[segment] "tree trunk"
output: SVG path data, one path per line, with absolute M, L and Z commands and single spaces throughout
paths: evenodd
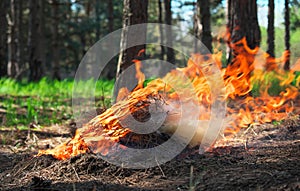
M 275 50 L 274 37 L 274 11 L 275 7 L 274 4 L 274 0 L 269 0 L 268 11 L 268 26 L 267 30 L 268 36 L 267 42 L 268 44 L 268 48 L 267 52 L 271 57 L 275 57 L 274 48 Z
M 6 17 L 7 9 L 8 11 L 9 4 L 7 0 L 1 0 L 0 3 L 0 35 L 1 33 L 0 38 L 0 77 L 6 76 L 7 74 L 7 35 L 7 29 L 8 25 Z
M 96 17 L 95 15 L 96 19 L 95 17 L 96 21 L 96 41 L 100 40 L 100 31 L 101 27 L 100 22 L 101 22 L 100 17 L 100 1 L 97 0 L 96 2 L 95 9 Z
M 202 27 L 200 19 L 200 7 L 198 1 L 196 4 L 195 10 L 196 8 L 195 14 L 194 12 L 193 22 L 193 26 L 194 34 L 197 39 L 201 40 L 201 35 Z M 195 41 L 194 44 L 194 53 L 199 52 L 199 48 L 198 41 Z
M 162 12 L 162 0 L 158 0 L 158 23 L 161 24 L 163 23 Z M 160 43 L 163 44 L 164 38 L 164 32 L 162 27 L 160 24 L 159 28 L 160 34 Z M 161 48 L 160 59 L 163 60 L 164 60 L 165 51 L 165 47 L 162 45 L 161 44 Z
M 16 51 L 17 53 L 16 30 L 16 8 L 16 4 L 15 0 L 11 0 L 10 3 L 10 14 L 7 15 L 8 23 L 8 35 L 7 39 L 8 49 L 8 58 L 7 73 L 9 77 L 14 78 L 18 75 L 19 71 L 19 67 L 17 61 L 17 56 Z
M 127 45 L 127 44 L 135 41 L 135 38 L 144 39 L 146 40 L 146 31 L 145 29 L 141 29 L 142 33 L 137 36 L 134 36 L 130 34 L 130 30 L 125 29 L 125 27 L 136 24 L 146 23 L 148 18 L 147 19 L 147 14 L 148 0 L 140 1 L 142 0 L 124 0 L 123 17 L 123 26 L 124 28 L 122 32 L 121 43 L 121 49 Z M 147 47 L 145 46 L 147 45 L 139 45 L 127 49 L 122 52 L 119 57 L 117 72 L 117 76 L 118 76 L 127 68 L 131 65 L 133 60 L 137 57 L 139 52 Z
M 254 49 L 254 48 L 259 46 L 260 45 L 261 37 L 260 29 L 258 24 L 257 11 L 257 5 L 256 0 L 231 0 L 229 5 L 230 9 L 229 16 L 231 21 L 230 22 L 229 30 L 230 34 L 230 42 L 231 44 L 236 42 L 240 40 L 244 37 L 246 37 L 247 43 L 249 47 L 249 48 Z
M 211 23 L 210 17 L 211 19 L 210 8 L 210 1 L 208 0 L 198 0 L 197 3 L 199 7 L 200 20 L 201 22 L 202 28 L 201 39 L 202 43 L 206 46 L 210 53 L 211 51 L 212 53 L 212 41 L 211 28 L 210 21 Z M 204 52 L 205 53 L 206 53 L 205 49 Z M 200 51 L 201 53 L 201 50 Z
M 117 64 L 115 63 L 118 63 L 118 58 L 113 58 L 106 66 L 104 70 L 102 71 L 102 75 L 103 77 L 108 79 L 112 79 L 116 77 Z M 107 0 L 107 6 L 108 24 L 108 31 L 109 33 L 113 32 L 114 28 L 114 13 L 113 0 Z M 96 25 L 100 26 L 100 17 Z M 113 38 L 111 44 L 115 44 Z M 97 13 L 100 14 L 100 13 L 101 12 Z
M 171 47 L 172 47 L 173 43 L 172 44 L 173 38 L 173 36 L 172 31 L 170 27 L 166 27 L 166 43 L 169 47 L 166 48 L 167 60 L 169 63 L 174 64 L 175 64 L 175 56 L 173 48 L 168 48 Z M 172 25 L 172 17 L 171 4 L 171 0 L 164 0 L 165 12 L 165 23 L 168 25 Z
M 108 25 L 109 33 L 112 32 L 113 32 L 114 28 L 114 17 L 113 13 L 114 15 L 113 6 L 113 0 L 108 0 Z
M 51 11 L 52 15 L 52 29 L 51 27 L 52 33 L 52 78 L 60 80 L 61 79 L 60 74 L 59 55 L 60 49 L 59 51 L 58 34 L 59 16 L 58 17 L 59 11 L 59 5 L 57 0 L 53 0 L 52 3 L 52 7 Z
M 233 25 L 232 12 L 231 13 L 232 7 L 231 9 L 232 4 L 232 0 L 227 0 L 226 19 L 227 17 L 226 30 L 226 34 L 227 32 L 226 39 L 227 44 L 226 51 L 226 58 L 227 62 L 226 65 L 230 64 L 232 57 L 232 51 L 230 47 L 230 43 L 231 29 Z
M 237 66 L 239 66 L 239 72 L 233 74 L 231 70 L 226 70 L 226 76 L 234 76 L 238 79 L 240 79 L 242 74 L 242 78 L 248 82 L 246 83 L 250 83 L 251 72 L 253 71 L 254 67 L 253 63 L 254 63 L 256 51 L 250 51 L 260 46 L 261 36 L 260 29 L 258 24 L 257 11 L 257 7 L 256 0 L 231 0 L 229 5 L 230 9 L 228 14 L 231 20 L 229 23 L 228 38 L 229 42 L 228 43 L 232 53 L 232 58 L 229 64 L 233 63 Z
M 16 34 L 16 38 L 17 46 L 16 59 L 19 67 L 19 71 L 16 76 L 16 78 L 20 79 L 21 75 L 21 73 L 25 70 L 24 61 L 24 47 L 23 28 L 23 2 L 25 1 L 19 0 L 16 5 L 17 6 L 16 15 L 16 27 L 17 25 Z
M 123 51 L 120 53 L 117 68 L 117 83 L 115 87 L 114 94 L 117 98 L 118 93 L 121 88 L 126 87 L 130 92 L 137 86 L 136 72 L 133 66 L 129 68 L 133 63 L 133 60 L 136 59 L 140 60 L 144 59 L 145 55 L 145 50 L 142 54 L 141 51 L 146 49 L 146 45 L 144 44 L 133 46 L 134 42 L 146 42 L 147 28 L 145 27 L 140 27 L 138 32 L 137 31 L 133 31 L 126 27 L 136 24 L 147 23 L 148 17 L 147 11 L 148 7 L 148 0 L 140 1 L 142 0 L 124 0 L 123 15 L 123 27 L 120 46 Z M 130 47 L 125 50 L 124 51 L 125 47 Z M 121 75 L 125 73 L 126 77 Z M 137 32 L 138 34 L 134 34 Z
M 285 51 L 289 52 L 288 53 L 288 55 L 284 64 L 284 68 L 285 70 L 289 70 L 290 68 L 290 21 L 289 0 L 285 0 L 285 13 L 284 17 L 285 23 Z
M 42 47 L 43 49 L 42 43 L 43 39 L 42 38 L 43 33 L 42 35 L 41 19 L 43 16 L 43 12 L 41 9 L 41 5 L 42 1 L 36 0 L 30 0 L 29 3 L 30 14 L 29 17 L 29 32 L 28 36 L 29 62 L 29 80 L 32 81 L 37 81 L 41 79 L 44 73 L 44 69 L 43 64 L 44 66 L 42 55 Z

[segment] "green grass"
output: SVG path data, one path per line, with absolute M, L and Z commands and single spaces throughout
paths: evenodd
M 102 80 L 95 81 L 91 80 L 75 82 L 72 80 L 55 81 L 44 78 L 38 82 L 20 82 L 10 79 L 4 79 L 0 79 L 0 126 L 13 126 L 20 129 L 25 128 L 32 124 L 37 127 L 60 123 L 73 118 L 72 105 L 72 98 L 76 97 L 81 99 L 87 98 L 95 94 L 96 101 L 93 104 L 97 107 L 110 107 L 111 101 L 111 97 L 114 84 L 114 81 Z M 299 84 L 300 72 L 296 72 L 294 80 L 289 84 L 282 86 L 280 85 L 280 81 L 276 72 L 271 72 L 264 74 L 263 78 L 252 79 L 252 95 L 255 97 L 259 96 L 264 89 L 268 88 L 268 94 L 275 97 L 285 90 L 286 86 L 296 86 L 297 78 Z M 144 84 L 146 86 L 153 78 L 146 80 Z M 288 77 L 288 73 L 279 75 L 282 77 Z M 73 91 L 73 86 L 77 86 L 76 91 Z
M 289 72 L 281 73 L 280 74 L 272 71 L 270 72 L 263 73 L 263 78 L 260 78 L 258 75 L 257 78 L 252 78 L 251 82 L 252 84 L 252 91 L 251 89 L 252 96 L 256 97 L 260 96 L 262 92 L 264 92 L 267 88 L 267 93 L 271 96 L 279 96 L 281 92 L 285 91 L 287 87 L 294 86 L 295 86 L 299 88 L 296 83 L 298 79 L 299 77 L 300 79 L 300 72 L 295 72 L 294 78 L 293 79 L 291 83 L 287 84 L 281 85 L 282 79 L 288 79 L 289 75 Z
M 27 126 L 30 124 L 34 124 L 37 126 L 52 125 L 50 124 L 60 123 L 64 120 L 72 118 L 72 101 L 73 85 L 75 85 L 77 90 L 76 95 L 81 98 L 85 98 L 91 96 L 85 92 L 94 91 L 95 97 L 101 100 L 96 103 L 96 107 L 101 107 L 104 103 L 106 107 L 110 105 L 110 98 L 114 83 L 113 81 L 103 80 L 95 81 L 93 80 L 81 81 L 74 83 L 74 80 L 62 80 L 64 81 L 51 80 L 44 78 L 38 82 L 20 82 L 10 79 L 0 79 L 0 111 L 2 110 L 2 114 L 0 113 L 0 126 L 9 126 L 22 127 Z

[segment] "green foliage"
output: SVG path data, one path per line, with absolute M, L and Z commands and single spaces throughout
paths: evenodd
M 294 31 L 291 32 L 291 40 L 290 38 L 291 46 L 291 64 L 295 63 L 299 58 L 300 60 L 300 37 L 299 39 L 300 33 L 300 27 L 298 27 L 298 29 Z
M 298 86 L 300 89 L 300 84 L 297 84 L 297 82 L 300 83 L 300 71 L 296 71 L 298 72 L 295 72 L 295 77 L 292 83 L 293 86 Z
M 297 0 L 292 0 L 291 2 L 290 11 L 291 9 L 290 14 L 290 16 L 291 30 L 294 31 L 298 29 L 300 29 L 300 2 Z
M 145 88 L 148 84 L 148 83 L 157 78 L 155 77 L 150 77 L 152 78 L 145 79 L 144 84 L 143 84 Z
M 299 53 L 300 45 L 300 37 L 299 39 L 300 33 L 300 26 L 297 30 L 291 31 L 291 37 L 290 41 L 291 45 L 290 49 L 291 51 L 291 65 L 297 61 L 300 57 L 300 51 Z M 285 44 L 284 39 L 285 33 L 284 28 L 279 27 L 275 27 L 275 56 L 277 57 L 281 57 L 283 52 L 285 49 Z M 267 29 L 264 27 L 260 27 L 261 33 L 261 44 L 260 49 L 261 47 L 262 51 L 267 51 Z
M 25 126 L 31 123 L 38 125 L 48 125 L 62 122 L 63 120 L 72 118 L 72 94 L 74 82 L 68 79 L 61 81 L 54 80 L 54 81 L 44 78 L 38 82 L 32 82 L 28 83 L 24 82 L 18 82 L 14 80 L 2 78 L 0 81 L 0 109 L 5 110 L 5 116 L 2 120 L 0 117 L 0 124 L 7 126 Z M 76 84 L 81 91 L 88 91 L 86 87 L 94 87 L 95 91 L 95 97 L 98 98 L 100 97 L 104 100 L 100 103 L 96 103 L 98 107 L 103 107 L 104 103 L 106 108 L 110 103 L 110 98 L 114 82 L 107 80 L 89 80 L 85 81 L 81 81 Z
M 257 97 L 261 95 L 263 91 L 264 92 L 267 91 L 267 93 L 271 96 L 279 96 L 281 92 L 285 91 L 286 87 L 291 85 L 294 86 L 296 85 L 296 80 L 299 75 L 299 74 L 296 75 L 292 83 L 290 84 L 283 85 L 279 84 L 283 81 L 280 78 L 279 80 L 279 76 L 283 78 L 284 79 L 288 79 L 288 72 L 287 72 L 284 74 L 279 74 L 275 72 L 267 72 L 262 75 L 264 75 L 263 78 L 257 77 L 259 78 L 253 78 L 251 82 L 252 84 L 252 91 L 251 89 L 252 96 Z

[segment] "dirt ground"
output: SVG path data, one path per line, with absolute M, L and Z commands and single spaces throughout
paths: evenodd
M 179 156 L 166 164 L 156 167 L 142 170 L 126 169 L 112 165 L 91 154 L 80 155 L 64 161 L 56 160 L 50 156 L 34 157 L 38 149 L 43 149 L 54 146 L 68 139 L 71 135 L 69 127 L 55 126 L 36 131 L 0 130 L 2 142 L 0 149 L 0 190 L 108 190 L 185 190 L 300 190 L 300 116 L 293 116 L 277 125 L 267 124 L 256 126 L 240 131 L 234 138 L 227 140 L 220 140 L 211 151 L 201 154 L 195 153 L 196 149 L 187 149 Z

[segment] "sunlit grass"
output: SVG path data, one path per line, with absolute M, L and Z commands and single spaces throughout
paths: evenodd
M 60 81 L 44 78 L 38 82 L 20 82 L 10 79 L 0 79 L 0 126 L 28 127 L 31 123 L 36 127 L 60 123 L 73 117 L 72 108 L 72 98 L 73 94 L 80 98 L 85 98 L 85 96 L 90 96 L 91 91 L 97 99 L 95 103 L 95 107 L 110 107 L 111 101 L 111 97 L 114 85 L 114 81 L 104 80 L 97 80 L 99 81 L 90 80 L 75 82 L 72 80 L 66 80 Z M 269 96 L 278 96 L 281 92 L 285 90 L 286 86 L 295 86 L 299 88 L 300 84 L 300 72 L 296 72 L 291 83 L 283 86 L 280 84 L 282 80 L 288 78 L 288 72 L 281 74 L 274 72 L 267 72 L 269 73 L 264 73 L 251 80 L 252 86 L 251 94 L 255 97 L 260 96 L 263 90 L 267 89 Z M 73 92 L 73 88 L 74 84 L 77 87 L 75 92 Z M 145 85 L 153 79 L 149 79 L 145 81 Z M 281 79 L 278 78 L 279 75 Z
M 30 124 L 34 124 L 37 126 L 49 125 L 62 122 L 63 120 L 72 119 L 72 103 L 73 85 L 75 84 L 77 88 L 76 89 L 82 91 L 77 93 L 84 96 L 84 92 L 91 91 L 91 87 L 93 89 L 96 98 L 101 96 L 101 102 L 95 103 L 98 108 L 104 105 L 108 107 L 110 103 L 110 98 L 114 83 L 113 81 L 105 80 L 100 80 L 96 81 L 92 80 L 82 81 L 76 83 L 72 80 L 66 80 L 60 81 L 44 78 L 38 82 L 20 82 L 10 79 L 0 79 L 0 126 L 13 126 L 17 127 L 22 126 L 27 126 Z

